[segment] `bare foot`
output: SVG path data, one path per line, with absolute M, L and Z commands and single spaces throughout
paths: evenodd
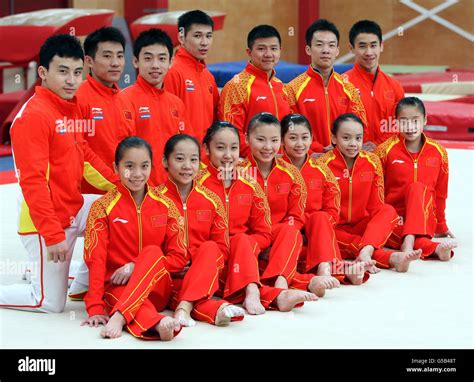
M 177 319 L 180 325 L 186 327 L 191 327 L 196 325 L 196 323 L 191 317 L 191 312 L 193 308 L 193 303 L 186 301 L 181 301 L 178 305 L 176 309 L 174 314 L 174 318 Z
M 122 335 L 123 327 L 126 323 L 125 319 L 120 312 L 116 311 L 113 315 L 109 320 L 105 326 L 101 331 L 100 335 L 104 338 L 110 338 L 112 339 L 120 337 Z
M 219 308 L 216 315 L 215 322 L 215 326 L 226 326 L 230 324 L 231 318 L 235 317 L 244 316 L 245 314 L 245 310 L 239 307 L 226 303 L 228 304 L 222 304 Z
M 390 265 L 395 268 L 397 272 L 407 272 L 411 261 L 419 259 L 422 253 L 421 249 L 414 250 L 407 252 L 395 252 L 391 254 L 390 261 Z
M 165 317 L 155 326 L 155 330 L 159 333 L 161 341 L 169 341 L 173 339 L 174 337 L 174 332 L 178 331 L 181 327 L 181 326 L 178 320 L 174 318 L 170 317 Z
M 415 237 L 415 235 L 409 234 L 411 235 L 406 235 L 404 238 L 400 248 L 401 252 L 409 252 L 413 251 L 414 247 Z
M 357 259 L 356 257 L 356 261 L 367 261 L 371 260 L 373 254 L 375 249 L 374 247 L 370 245 L 367 245 L 360 249 Z
M 310 281 L 308 288 L 309 291 L 315 294 L 319 297 L 324 297 L 326 289 L 331 289 L 340 287 L 340 282 L 335 277 L 329 276 L 314 276 Z
M 246 296 L 244 301 L 243 306 L 247 311 L 250 315 L 259 315 L 265 313 L 265 309 L 260 300 L 260 293 L 258 287 L 255 283 L 249 283 L 246 288 Z
M 278 276 L 274 284 L 275 288 L 288 289 L 288 283 L 285 277 L 281 276 Z
M 371 262 L 372 260 L 372 256 L 374 252 L 375 248 L 371 245 L 367 245 L 361 249 L 358 256 L 355 260 L 357 262 L 363 262 L 363 261 L 367 262 Z M 378 273 L 382 270 L 375 266 L 376 262 L 374 262 L 374 265 L 370 267 L 367 271 L 372 274 Z
M 353 285 L 361 285 L 363 282 L 365 272 L 370 270 L 373 267 L 375 267 L 375 260 L 370 260 L 368 261 L 356 261 L 352 263 L 346 263 L 345 270 L 345 275 Z
M 458 246 L 457 242 L 454 240 L 450 240 L 439 244 L 436 249 L 435 252 L 438 256 L 441 261 L 449 261 L 451 258 L 451 251 Z
M 279 310 L 283 312 L 287 312 L 292 310 L 297 304 L 308 301 L 317 301 L 318 297 L 314 294 L 309 292 L 297 290 L 283 290 L 277 298 L 276 300 L 276 304 Z

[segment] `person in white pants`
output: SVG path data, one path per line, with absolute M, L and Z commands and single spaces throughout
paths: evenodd
M 30 264 L 31 278 L 30 284 L 16 284 L 0 287 L 0 306 L 35 311 L 54 313 L 62 312 L 66 303 L 68 284 L 69 268 L 77 237 L 83 237 L 91 204 L 101 195 L 83 195 L 85 203 L 74 218 L 72 224 L 65 230 L 67 249 L 64 255 L 64 261 L 58 260 L 54 261 L 48 259 L 48 250 L 43 237 L 39 234 L 21 235 L 20 239 L 28 253 L 28 260 Z
M 31 270 L 31 283 L 5 286 L 0 286 L 0 307 L 43 312 L 62 312 L 66 303 L 69 269 L 76 239 L 83 234 L 91 205 L 100 195 L 81 195 L 81 182 L 83 178 L 96 188 L 106 191 L 113 188 L 118 179 L 114 172 L 93 153 L 84 139 L 86 121 L 82 120 L 74 95 L 82 79 L 84 54 L 79 40 L 71 35 L 58 35 L 50 37 L 41 47 L 38 73 L 42 81 L 41 86 L 35 87 L 35 93 L 23 106 L 15 118 L 11 128 L 13 155 L 21 192 L 18 232 L 27 251 Z

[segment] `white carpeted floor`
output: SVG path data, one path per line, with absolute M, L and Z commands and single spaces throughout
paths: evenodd
M 99 329 L 79 326 L 86 315 L 83 303 L 68 302 L 62 314 L 42 314 L 0 309 L 0 348 L 107 348 L 140 349 L 225 348 L 237 349 L 242 348 L 335 348 L 339 349 L 368 348 L 396 349 L 473 348 L 473 287 L 474 185 L 474 151 L 462 150 L 448 150 L 451 168 L 447 214 L 449 227 L 457 235 L 459 243 L 454 259 L 447 263 L 432 261 L 414 263 L 407 274 L 399 274 L 393 271 L 385 271 L 373 276 L 364 286 L 344 286 L 337 290 L 329 291 L 324 298 L 288 313 L 268 312 L 261 316 L 246 316 L 244 320 L 223 328 L 198 323 L 196 327 L 183 329 L 179 336 L 169 343 L 139 341 L 126 333 L 117 340 L 104 340 L 99 337 Z M 2 185 L 0 192 L 0 283 L 22 282 L 20 270 L 12 272 L 12 264 L 25 260 L 25 252 L 16 233 L 16 185 Z M 79 241 L 74 257 L 82 256 L 81 241 Z

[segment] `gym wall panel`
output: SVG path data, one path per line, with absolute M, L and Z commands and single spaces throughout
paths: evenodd
M 473 43 L 459 34 L 432 20 L 425 19 L 412 27 L 404 30 L 401 36 L 397 35 L 385 41 L 385 49 L 382 55 L 381 63 L 399 65 L 443 65 L 461 67 L 473 67 L 474 57 Z M 377 21 L 381 26 L 384 33 L 396 29 L 405 23 L 419 16 L 419 12 L 395 0 L 366 0 L 362 2 L 345 0 L 320 0 L 320 17 L 327 18 L 336 24 L 341 33 L 341 47 L 340 57 L 348 53 L 348 34 L 351 26 L 357 21 L 363 19 L 371 19 Z M 462 0 L 436 14 L 440 17 L 463 29 L 472 35 L 474 31 L 472 20 L 474 16 L 474 0 Z M 443 0 L 416 0 L 412 2 L 428 10 L 446 2 Z
M 224 29 L 215 32 L 213 45 L 207 63 L 242 60 L 248 58 L 245 51 L 247 34 L 257 24 L 271 24 L 278 29 L 282 37 L 282 60 L 297 62 L 297 38 L 298 0 L 240 0 L 236 1 L 220 0 L 169 0 L 169 11 L 184 10 L 192 10 L 196 9 L 222 11 L 226 13 L 226 18 L 224 22 Z

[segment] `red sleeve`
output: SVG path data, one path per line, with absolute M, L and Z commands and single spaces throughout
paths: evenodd
M 92 204 L 87 221 L 84 239 L 84 259 L 89 271 L 89 289 L 84 300 L 89 317 L 96 315 L 105 315 L 105 304 L 103 299 L 106 271 L 107 255 L 109 240 L 109 224 L 105 208 L 100 199 Z
M 247 94 L 247 90 L 242 87 L 239 82 L 237 84 L 231 79 L 224 87 L 220 97 L 218 117 L 220 119 L 231 123 L 239 130 L 240 146 L 240 157 L 247 157 L 251 151 L 245 141 L 245 133 L 247 129 L 246 122 L 247 118 L 248 108 L 245 95 Z
M 320 143 L 315 140 L 313 140 L 313 142 L 311 144 L 310 149 L 312 152 L 319 153 L 323 153 L 324 151 L 324 146 Z
M 11 129 L 11 137 L 15 164 L 19 178 L 19 182 L 24 199 L 28 207 L 31 218 L 40 235 L 44 237 L 47 247 L 56 244 L 65 240 L 65 234 L 61 223 L 56 214 L 54 206 L 52 202 L 47 180 L 49 165 L 49 157 L 51 134 L 51 129 L 41 115 L 32 120 L 32 115 L 20 117 L 15 120 Z
M 271 242 L 271 217 L 270 208 L 264 192 L 259 185 L 255 182 L 254 186 L 256 189 L 253 196 L 253 202 L 249 219 L 249 230 L 248 234 L 258 243 L 260 250 L 264 250 L 270 246 Z
M 443 149 L 445 157 L 441 158 L 442 162 L 436 185 L 436 212 L 437 224 L 435 233 L 445 233 L 448 229 L 445 215 L 446 201 L 448 194 L 448 189 L 449 167 L 447 152 Z
M 118 175 L 113 172 L 111 168 L 105 165 L 101 158 L 96 155 L 90 147 L 87 141 L 83 137 L 82 139 L 84 158 L 84 179 L 91 185 L 100 190 L 107 191 L 113 188 L 115 183 L 119 181 Z

